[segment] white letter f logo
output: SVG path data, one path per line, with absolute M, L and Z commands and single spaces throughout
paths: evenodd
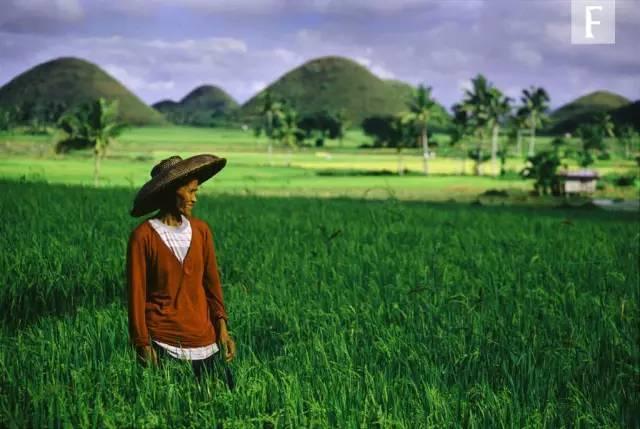
M 592 10 L 603 10 L 602 6 L 586 6 L 585 9 L 586 14 L 585 15 L 585 37 L 591 39 L 595 38 L 592 32 L 592 25 L 599 25 L 602 23 L 599 21 L 594 21 L 592 18 Z

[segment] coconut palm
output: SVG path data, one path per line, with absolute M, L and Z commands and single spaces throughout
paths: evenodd
M 476 147 L 468 152 L 469 156 L 475 161 L 474 168 L 474 175 L 481 175 L 480 167 L 482 163 L 488 159 L 483 150 L 488 129 L 491 123 L 491 114 L 490 110 L 491 102 L 491 86 L 484 76 L 480 74 L 471 80 L 472 88 L 469 90 L 465 90 L 465 95 L 460 108 L 466 112 L 468 122 L 476 142 Z
M 611 138 L 615 138 L 615 126 L 609 113 L 601 113 L 596 120 L 598 124 L 602 129 L 607 136 Z
M 498 147 L 498 140 L 500 127 L 505 121 L 511 110 L 511 98 L 504 96 L 501 91 L 494 87 L 489 87 L 487 103 L 488 117 L 488 127 L 490 128 L 492 137 L 491 153 L 492 167 L 495 175 L 499 174 L 497 163 Z
M 409 111 L 401 115 L 404 124 L 409 124 L 419 130 L 419 143 L 423 149 L 423 162 L 424 174 L 428 176 L 428 164 L 429 152 L 427 132 L 427 126 L 433 112 L 435 102 L 432 98 L 431 93 L 432 88 L 419 85 L 408 104 Z
M 632 125 L 626 125 L 621 128 L 617 134 L 617 138 L 620 144 L 620 145 L 624 147 L 624 155 L 627 160 L 631 157 L 631 152 L 640 149 L 640 136 L 638 132 Z
M 536 129 L 541 127 L 546 117 L 546 113 L 549 109 L 548 105 L 549 97 L 547 93 L 543 88 L 531 86 L 530 89 L 524 89 L 522 92 L 521 101 L 527 116 L 527 122 L 531 131 L 528 155 L 533 156 L 535 152 L 535 143 Z
M 467 148 L 466 146 L 469 136 L 473 134 L 472 125 L 468 114 L 463 105 L 459 103 L 453 105 L 452 109 L 453 113 L 453 118 L 452 123 L 453 127 L 450 140 L 452 145 L 461 145 L 461 150 L 463 155 L 461 159 L 461 173 L 462 175 L 466 174 L 466 164 Z
M 513 140 L 515 140 L 516 146 L 516 153 L 518 157 L 522 157 L 522 134 L 523 130 L 527 127 L 528 121 L 528 114 L 526 109 L 523 105 L 515 110 L 515 114 L 511 115 L 509 122 L 510 132 L 512 135 Z
M 56 152 L 64 152 L 75 149 L 92 148 L 94 153 L 94 186 L 99 186 L 99 178 L 100 162 L 106 155 L 109 144 L 123 131 L 125 124 L 118 122 L 118 100 L 110 101 L 102 98 L 81 105 L 75 113 L 70 113 L 62 116 L 57 125 L 63 136 L 56 144 Z

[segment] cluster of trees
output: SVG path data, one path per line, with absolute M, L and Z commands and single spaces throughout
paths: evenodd
M 520 173 L 523 177 L 536 179 L 536 188 L 545 192 L 563 158 L 575 158 L 583 168 L 593 164 L 596 159 L 606 159 L 610 157 L 605 138 L 616 138 L 624 149 L 627 158 L 636 150 L 640 139 L 637 131 L 631 126 L 616 127 L 609 114 L 604 113 L 594 122 L 580 125 L 576 133 L 582 144 L 578 150 L 568 149 L 565 138 L 559 136 L 552 141 L 552 149 L 537 153 L 535 149 L 536 133 L 548 120 L 549 96 L 543 88 L 533 87 L 523 90 L 518 105 L 480 74 L 471 80 L 471 85 L 460 102 L 453 105 L 453 118 L 450 130 L 451 144 L 460 148 L 462 155 L 462 174 L 465 174 L 466 158 L 474 161 L 474 175 L 481 175 L 481 165 L 490 160 L 495 174 L 503 174 L 508 145 L 515 146 L 517 155 L 522 156 L 523 136 L 529 134 L 529 143 L 526 166 Z M 121 133 L 125 125 L 118 121 L 118 102 L 100 98 L 69 109 L 63 103 L 53 102 L 41 107 L 27 103 L 8 109 L 0 109 L 0 130 L 10 130 L 17 124 L 29 124 L 32 132 L 53 124 L 58 130 L 55 149 L 58 154 L 74 149 L 92 148 L 95 156 L 94 181 L 97 187 L 101 159 L 105 157 L 109 143 Z M 284 100 L 275 100 L 268 90 L 264 95 L 259 121 L 254 126 L 255 136 L 265 135 L 268 139 L 268 150 L 270 163 L 274 143 L 280 143 L 289 149 L 289 153 L 301 146 L 323 146 L 326 138 L 342 140 L 350 123 L 344 110 L 337 112 L 322 111 L 301 116 Z M 418 85 L 407 105 L 407 110 L 396 115 L 376 116 L 365 119 L 361 125 L 364 133 L 374 138 L 374 147 L 394 147 L 398 154 L 398 174 L 404 174 L 402 150 L 409 147 L 422 148 L 424 174 L 429 175 L 429 161 L 433 154 L 431 149 L 438 144 L 433 141 L 431 128 L 438 123 L 438 106 L 431 96 L 431 87 Z M 499 139 L 501 131 L 508 137 L 504 140 Z
M 575 133 L 581 142 L 581 147 L 576 150 L 568 149 L 566 138 L 562 137 L 557 137 L 552 140 L 552 150 L 542 151 L 528 157 L 526 166 L 521 172 L 522 177 L 534 179 L 534 187 L 537 193 L 545 195 L 558 184 L 557 170 L 564 162 L 564 158 L 574 158 L 581 167 L 587 167 L 593 164 L 596 158 L 602 160 L 610 159 L 609 149 L 605 143 L 605 137 L 616 138 L 624 148 L 626 158 L 631 157 L 632 146 L 637 146 L 640 140 L 640 136 L 633 126 L 627 125 L 616 128 L 609 114 L 603 113 L 597 117 L 596 122 L 580 125 Z M 637 161 L 640 165 L 640 156 Z
M 33 134 L 43 134 L 48 132 L 46 127 L 54 127 L 56 131 L 54 149 L 56 153 L 63 153 L 79 149 L 93 149 L 94 155 L 94 184 L 98 187 L 100 164 L 101 160 L 106 156 L 108 145 L 125 129 L 125 124 L 118 122 L 118 100 L 110 101 L 100 98 L 78 105 L 74 108 L 69 109 L 65 103 L 56 101 L 43 104 L 35 104 L 31 102 L 27 102 L 8 108 L 0 108 L 0 131 L 12 132 L 17 126 L 27 126 L 26 132 Z
M 337 139 L 342 143 L 346 128 L 350 125 L 344 110 L 334 113 L 326 111 L 300 116 L 292 106 L 285 99 L 275 100 L 270 91 L 265 91 L 259 119 L 254 126 L 254 132 L 256 136 L 265 135 L 268 139 L 269 161 L 272 165 L 273 144 L 277 141 L 289 149 L 289 155 L 294 150 L 305 144 L 305 140 L 313 140 L 316 147 L 322 147 L 326 138 Z
M 453 124 L 452 143 L 462 146 L 463 150 L 474 162 L 474 174 L 481 175 L 481 165 L 490 159 L 495 174 L 504 174 L 504 165 L 506 158 L 506 147 L 500 147 L 499 138 L 501 129 L 506 129 L 510 138 L 506 141 L 516 143 L 518 154 L 522 153 L 522 137 L 526 130 L 530 133 L 528 156 L 535 154 L 536 133 L 548 118 L 547 113 L 549 109 L 549 96 L 543 88 L 533 87 L 523 90 L 520 99 L 520 105 L 514 105 L 514 100 L 506 96 L 482 75 L 477 75 L 471 82 L 471 88 L 465 91 L 465 95 L 462 101 L 453 105 Z M 498 171 L 498 158 L 500 158 L 501 167 Z M 490 149 L 487 149 L 487 142 L 490 138 Z
M 462 101 L 453 105 L 453 118 L 450 130 L 451 144 L 460 147 L 463 154 L 461 172 L 465 175 L 465 160 L 469 158 L 474 161 L 474 175 L 480 175 L 482 164 L 490 160 L 494 174 L 504 175 L 508 145 L 513 145 L 518 156 L 523 156 L 523 137 L 528 133 L 527 167 L 520 173 L 525 177 L 542 174 L 546 177 L 555 174 L 555 168 L 538 168 L 542 165 L 560 165 L 561 155 L 560 148 L 566 145 L 566 138 L 555 138 L 551 150 L 539 154 L 536 150 L 536 132 L 549 122 L 549 94 L 541 87 L 523 89 L 518 103 L 504 94 L 480 73 L 471 82 L 471 87 L 465 91 Z M 423 167 L 425 176 L 429 173 L 428 161 L 431 156 L 429 148 L 431 137 L 430 129 L 437 106 L 431 96 L 431 88 L 419 85 L 409 102 L 407 111 L 394 116 L 367 118 L 362 125 L 364 133 L 373 137 L 376 145 L 384 145 L 397 148 L 399 156 L 398 168 L 401 175 L 403 171 L 401 151 L 403 147 L 423 147 Z M 564 149 L 564 156 L 576 159 L 580 165 L 586 167 L 594 162 L 594 152 L 598 152 L 597 159 L 609 159 L 605 137 L 616 138 L 625 149 L 625 157 L 629 157 L 638 144 L 638 132 L 631 126 L 625 126 L 617 130 L 609 114 L 603 113 L 596 122 L 581 125 L 576 133 L 581 142 L 581 149 L 576 151 Z M 508 137 L 503 140 L 499 139 L 501 132 Z M 558 157 L 558 162 L 550 162 L 554 157 Z
M 4 107 L 0 106 L 0 131 L 12 132 L 17 126 L 26 126 L 29 134 L 41 134 L 46 133 L 46 126 L 54 126 L 63 114 L 67 111 L 68 107 L 64 102 L 58 101 L 51 101 L 40 105 L 30 101 L 24 101 L 23 103 L 10 107 Z
M 498 172 L 497 163 L 500 157 L 503 172 L 506 155 L 506 149 L 499 147 L 499 135 L 502 128 L 506 128 L 513 137 L 510 141 L 514 141 L 521 153 L 522 137 L 525 130 L 530 131 L 529 154 L 535 153 L 535 134 L 547 117 L 549 95 L 541 88 L 524 89 L 520 106 L 513 106 L 511 98 L 506 96 L 482 75 L 478 75 L 471 82 L 471 88 L 465 91 L 464 99 L 453 106 L 453 121 L 450 132 L 452 144 L 460 147 L 465 155 L 462 159 L 462 174 L 465 170 L 465 161 L 468 157 L 475 161 L 474 174 L 481 175 L 481 165 L 491 159 L 495 171 Z M 396 148 L 399 155 L 399 173 L 402 174 L 401 152 L 404 147 L 423 147 L 423 170 L 425 175 L 429 174 L 429 160 L 432 156 L 429 146 L 431 139 L 430 129 L 436 112 L 436 104 L 431 95 L 431 88 L 420 85 L 415 91 L 405 111 L 394 116 L 368 118 L 363 123 L 363 132 L 373 137 L 376 145 L 382 145 Z M 490 149 L 486 148 L 490 138 Z
M 229 111 L 204 109 L 200 110 L 187 108 L 178 106 L 172 109 L 166 109 L 161 111 L 169 122 L 178 125 L 218 128 L 223 127 L 230 127 L 235 126 L 241 122 L 238 111 L 234 110 Z
M 118 100 L 109 101 L 101 97 L 101 98 L 82 104 L 61 116 L 57 122 L 58 132 L 56 138 L 55 153 L 65 153 L 71 150 L 84 149 L 93 149 L 94 155 L 94 185 L 98 187 L 99 179 L 100 162 L 106 155 L 109 144 L 122 133 L 126 125 L 118 121 Z

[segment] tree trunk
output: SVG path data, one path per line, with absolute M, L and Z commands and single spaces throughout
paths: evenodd
M 475 160 L 474 169 L 474 175 L 476 176 L 480 176 L 481 174 L 482 152 L 482 148 L 484 145 L 484 137 L 483 135 L 480 139 L 480 144 L 477 148 L 476 155 L 477 155 L 477 159 Z
M 99 148 L 96 147 L 94 151 L 94 186 L 97 187 L 99 186 L 99 178 L 100 160 L 100 156 L 101 156 Z
M 428 164 L 429 152 L 428 142 L 427 131 L 426 126 L 423 126 L 422 129 L 421 137 L 423 148 L 423 164 L 424 174 L 425 176 L 429 174 Z
M 404 173 L 403 159 L 402 156 L 401 149 L 399 149 L 398 152 L 398 175 L 403 177 Z
M 535 154 L 535 132 L 536 128 L 535 123 L 535 116 L 533 116 L 533 123 L 531 129 L 531 133 L 529 149 L 529 156 L 534 156 Z
M 461 160 L 461 175 L 466 175 L 466 158 L 463 156 Z
M 499 127 L 496 123 L 492 128 L 492 136 L 491 155 L 492 167 L 494 175 L 498 175 L 497 157 L 497 153 L 498 135 Z
M 516 147 L 517 157 L 520 158 L 522 157 L 522 137 L 521 130 L 519 127 L 517 130 L 517 134 Z
M 273 116 L 271 111 L 267 111 L 266 116 L 267 114 L 267 128 L 268 148 L 268 152 L 269 166 L 273 166 L 272 154 L 273 130 Z

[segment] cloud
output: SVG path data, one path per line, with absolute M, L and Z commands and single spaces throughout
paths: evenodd
M 367 68 L 375 75 L 382 79 L 393 79 L 397 76 L 393 72 L 387 69 L 384 65 L 373 62 L 370 58 L 364 57 L 354 57 L 353 60 L 357 62 L 361 65 Z M 367 52 L 372 53 L 372 49 Z
M 160 8 L 165 8 L 169 7 L 178 8 L 186 8 L 199 13 L 250 13 L 254 14 L 277 13 L 286 7 L 286 2 L 279 0 L 130 0 L 124 1 L 102 0 L 98 0 L 97 4 L 101 9 L 135 15 L 147 15 Z
M 273 56 L 287 64 L 292 64 L 300 62 L 302 59 L 302 57 L 296 53 L 290 50 L 282 48 L 277 48 L 272 51 Z
M 430 52 L 430 58 L 436 66 L 443 68 L 450 68 L 465 67 L 469 65 L 472 58 L 472 54 L 463 52 L 458 49 L 440 49 Z
M 149 81 L 147 80 L 139 74 L 132 74 L 122 67 L 112 64 L 108 64 L 104 66 L 105 71 L 110 74 L 127 87 L 135 92 L 145 91 L 158 92 L 162 93 L 174 89 L 176 83 L 172 80 L 160 81 Z
M 19 8 L 17 0 L 11 0 L 10 14 L 0 16 L 0 82 L 4 82 L 31 66 L 58 56 L 75 56 L 87 59 L 111 70 L 148 103 L 169 97 L 179 99 L 196 86 L 207 83 L 221 86 L 239 101 L 244 101 L 291 69 L 320 56 L 341 56 L 354 59 L 382 78 L 394 78 L 413 84 L 424 83 L 433 87 L 434 97 L 447 106 L 459 100 L 470 78 L 480 73 L 509 95 L 533 84 L 549 89 L 554 104 L 582 95 L 585 88 L 600 88 L 612 90 L 634 99 L 640 98 L 640 61 L 635 53 L 636 40 L 640 39 L 637 1 L 618 0 L 616 45 L 578 47 L 570 43 L 570 1 L 552 1 L 391 0 L 350 1 L 240 0 L 236 1 L 202 0 L 105 0 L 53 2 L 43 19 L 35 6 L 46 0 L 26 0 L 25 7 Z M 81 13 L 74 12 L 74 4 L 79 5 Z M 19 12 L 23 25 L 17 25 Z
M 62 30 L 71 23 L 78 22 L 84 18 L 84 11 L 80 4 L 79 0 L 7 0 L 9 1 L 2 5 L 0 17 L 0 31 L 23 33 L 27 33 L 31 32 L 42 33 L 57 32 Z
M 153 9 L 163 7 L 175 7 L 186 8 L 202 13 L 280 15 L 284 13 L 317 13 L 339 15 L 352 15 L 358 13 L 386 15 L 392 13 L 399 13 L 411 10 L 422 9 L 444 8 L 463 13 L 477 10 L 486 5 L 485 0 L 393 0 L 309 0 L 302 1 L 292 0 L 133 0 L 123 1 L 99 0 L 98 4 L 102 8 L 129 14 L 147 14 Z
M 541 54 L 535 50 L 529 47 L 526 43 L 520 42 L 516 42 L 511 44 L 510 49 L 510 53 L 513 58 L 517 61 L 526 66 L 534 68 L 538 66 L 542 63 L 543 59 Z
M 252 92 L 257 93 L 261 91 L 267 87 L 267 83 L 263 81 L 253 81 L 252 83 L 251 81 L 250 87 Z
M 13 11 L 18 14 L 28 14 L 69 21 L 74 21 L 83 17 L 83 11 L 78 0 L 9 0 L 9 4 L 3 7 L 5 13 Z

